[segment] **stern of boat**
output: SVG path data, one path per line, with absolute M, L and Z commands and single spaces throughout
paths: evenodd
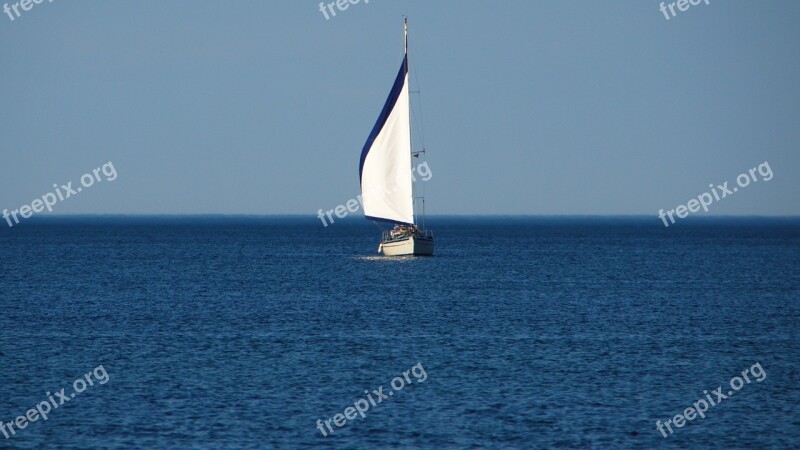
M 432 256 L 434 252 L 434 240 L 433 233 L 428 230 L 418 230 L 420 231 L 409 236 L 399 237 L 393 237 L 389 231 L 384 232 L 378 252 L 382 253 L 386 256 Z

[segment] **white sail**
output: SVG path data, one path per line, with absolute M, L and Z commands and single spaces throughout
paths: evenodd
M 413 198 L 411 172 L 411 147 L 410 108 L 408 82 L 408 60 L 406 55 L 387 101 L 362 151 L 360 166 L 360 177 L 364 212 L 367 219 L 409 225 L 414 224 Z

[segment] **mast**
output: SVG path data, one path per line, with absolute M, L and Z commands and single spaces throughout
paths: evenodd
M 410 71 L 408 55 L 408 19 L 406 15 L 404 18 L 404 35 L 405 57 L 407 84 L 406 88 L 410 98 Z M 410 102 L 409 98 L 409 112 L 408 110 L 409 118 L 409 155 L 410 165 L 413 173 L 414 162 L 413 157 L 413 133 L 411 132 L 412 122 Z M 414 211 L 416 203 L 415 192 L 414 186 L 412 181 L 411 195 L 413 222 L 415 226 L 417 223 L 417 218 Z
M 406 15 L 404 23 L 405 41 L 405 52 L 407 58 L 408 52 L 408 22 L 407 17 Z

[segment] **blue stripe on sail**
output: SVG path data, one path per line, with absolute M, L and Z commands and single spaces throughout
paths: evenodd
M 361 182 L 364 164 L 367 156 L 375 140 L 382 130 L 397 102 L 399 98 L 403 88 L 408 70 L 408 60 L 406 55 L 388 98 L 371 133 L 368 138 L 364 146 L 361 154 L 359 170 L 359 178 Z
M 365 214 L 365 219 L 375 221 L 401 225 L 414 226 L 414 224 L 393 220 L 388 219 L 384 218 L 380 218 L 371 216 L 366 216 Z

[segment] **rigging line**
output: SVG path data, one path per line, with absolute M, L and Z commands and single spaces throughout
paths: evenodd
M 419 118 L 418 120 L 419 124 L 418 128 L 421 142 L 423 149 L 425 148 L 424 135 L 424 131 L 422 111 L 421 90 L 416 69 L 414 66 L 414 75 L 415 81 L 417 88 L 417 94 L 419 109 Z
M 419 83 L 416 67 L 414 67 L 414 77 L 417 89 L 417 94 L 419 109 L 418 125 L 417 128 L 422 147 L 422 150 L 427 151 L 425 146 L 422 107 L 421 92 L 422 90 Z M 425 215 L 424 199 L 426 195 L 426 184 L 423 180 L 421 183 L 412 183 L 412 195 L 416 195 L 421 190 L 421 195 L 423 204 L 423 227 L 424 229 Z M 416 197 L 414 200 L 414 206 L 416 206 Z M 427 152 L 424 157 L 427 161 Z M 421 188 L 420 188 L 419 184 L 421 184 Z

